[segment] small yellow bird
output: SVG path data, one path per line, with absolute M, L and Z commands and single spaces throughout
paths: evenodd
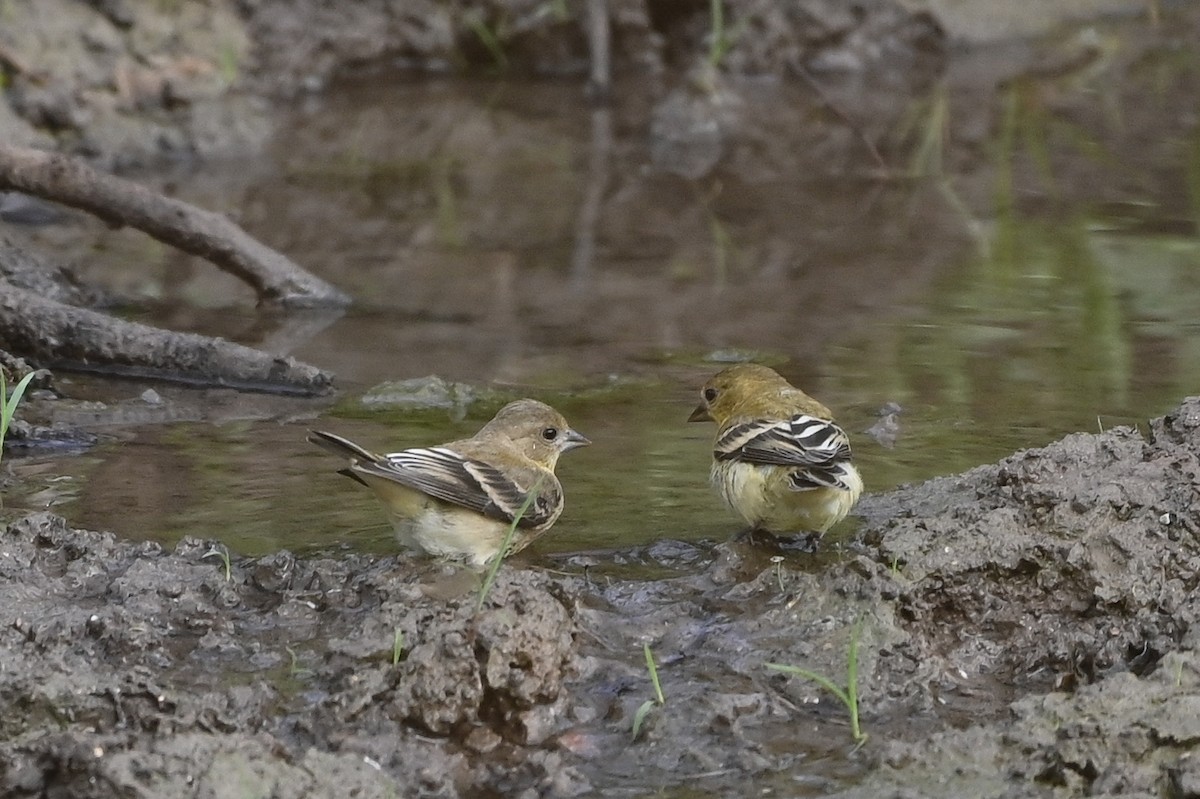
M 754 529 L 772 533 L 808 533 L 813 546 L 823 533 L 847 515 L 864 489 L 861 477 L 852 463 L 848 437 L 825 406 L 792 385 L 772 369 L 758 364 L 737 364 L 718 373 L 703 386 L 701 402 L 688 421 L 715 421 L 718 426 L 711 471 L 712 483 L 725 502 Z
M 553 472 L 560 454 L 591 442 L 569 426 L 561 414 L 549 406 L 533 399 L 520 399 L 505 406 L 473 437 L 427 448 L 416 448 L 383 455 L 375 454 L 346 439 L 328 432 L 310 431 L 308 441 L 350 459 L 349 467 L 340 472 L 373 489 L 387 510 L 401 544 L 441 559 L 463 561 L 478 568 L 497 556 L 513 520 L 520 516 L 507 555 L 520 551 L 552 526 L 564 509 L 563 488 Z M 533 500 L 520 512 L 532 492 Z

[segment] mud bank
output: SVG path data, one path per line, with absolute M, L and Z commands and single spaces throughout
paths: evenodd
M 194 0 L 159 4 L 47 0 L 37 4 L 12 4 L 0 29 L 0 72 L 6 88 L 0 107 L 0 131 L 13 143 L 86 155 L 108 168 L 131 169 L 175 160 L 256 153 L 279 122 L 272 101 L 322 89 L 337 77 L 358 74 L 363 69 L 441 74 L 484 70 L 522 76 L 586 77 L 590 67 L 591 12 L 567 3 L 530 3 L 519 0 L 476 0 L 461 4 L 381 0 L 359 4 L 351 14 L 322 2 Z M 822 58 L 850 71 L 907 71 L 926 39 L 937 39 L 937 26 L 926 13 L 908 11 L 892 0 L 872 0 L 852 14 L 834 0 L 819 0 L 789 14 L 751 2 L 731 4 L 731 12 L 743 20 L 727 44 L 729 69 L 740 74 L 779 74 Z M 656 75 L 671 67 L 686 67 L 706 57 L 710 27 L 706 6 L 624 0 L 596 4 L 612 31 L 610 61 L 617 72 Z
M 181 160 L 254 155 L 281 124 L 275 101 L 322 90 L 338 79 L 395 74 L 502 73 L 517 77 L 570 77 L 582 83 L 600 57 L 615 77 L 637 77 L 616 92 L 637 103 L 661 99 L 672 87 L 695 82 L 683 76 L 706 60 L 719 60 L 721 73 L 734 77 L 799 79 L 810 71 L 832 84 L 851 83 L 837 101 L 868 120 L 884 95 L 914 96 L 942 72 L 947 44 L 1041 35 L 1061 25 L 1117 13 L 1133 16 L 1147 12 L 1139 0 L 1087 0 L 1066 4 L 1021 4 L 998 13 L 992 3 L 925 0 L 863 0 L 850 7 L 839 0 L 812 0 L 785 9 L 755 0 L 725 0 L 724 23 L 713 19 L 708 3 L 620 0 L 582 4 L 481 0 L 453 4 L 387 0 L 359 3 L 351 13 L 316 0 L 179 0 L 168 3 L 47 1 L 7 6 L 0 34 L 0 71 L 5 89 L 0 106 L 0 133 L 11 143 L 84 155 L 107 169 L 129 170 Z M 713 109 L 665 106 L 666 125 L 682 136 L 693 126 L 711 127 Z M 1010 52 L 1007 66 L 1018 70 L 1040 60 L 1031 52 Z M 604 56 L 596 56 L 595 25 L 609 31 Z
M 302 559 L 285 552 L 224 564 L 213 543 L 185 540 L 173 551 L 78 529 L 47 513 L 11 524 L 0 538 L 0 603 L 6 608 L 0 676 L 0 787 L 10 796 L 559 796 L 635 794 L 655 786 L 729 794 L 753 785 L 766 795 L 1062 796 L 1125 793 L 1188 796 L 1200 782 L 1190 756 L 1199 738 L 1200 672 L 1195 652 L 1200 455 L 1200 398 L 1147 427 L 1076 435 L 988 466 L 863 500 L 863 524 L 852 544 L 814 556 L 729 542 L 706 548 L 664 540 L 648 549 L 568 562 L 568 574 L 510 562 L 480 607 L 478 581 L 400 556 L 375 559 L 353 554 Z M 862 621 L 858 669 L 866 745 L 854 748 L 842 710 L 810 683 L 767 670 L 766 662 L 792 663 L 843 680 L 851 630 Z M 635 709 L 653 695 L 642 656 L 643 642 L 652 646 L 666 698 L 635 742 L 630 734 Z M 617 577 L 630 561 L 652 566 L 661 578 L 635 580 Z

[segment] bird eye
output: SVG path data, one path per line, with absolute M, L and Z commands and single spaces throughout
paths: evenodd
M 558 437 L 559 431 L 553 427 L 548 427 L 543 430 L 541 434 L 546 441 L 554 441 Z
M 703 393 L 704 400 L 710 403 L 717 398 L 718 392 L 715 388 L 709 388 L 705 389 Z

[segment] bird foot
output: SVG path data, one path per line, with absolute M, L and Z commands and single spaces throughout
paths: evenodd
M 762 548 L 775 551 L 781 554 L 792 552 L 811 554 L 816 552 L 822 533 L 802 532 L 791 535 L 780 535 L 758 528 L 748 528 L 735 535 L 734 540 Z

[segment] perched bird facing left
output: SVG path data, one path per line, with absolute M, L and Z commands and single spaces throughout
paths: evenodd
M 712 483 L 725 502 L 754 529 L 774 533 L 809 533 L 813 545 L 823 533 L 847 515 L 863 491 L 862 479 L 851 461 L 851 450 L 845 431 L 835 423 L 829 409 L 784 379 L 772 369 L 758 364 L 737 364 L 718 373 L 703 386 L 701 402 L 688 421 L 715 421 L 718 426 L 711 471 Z
M 563 416 L 550 406 L 532 399 L 520 399 L 505 406 L 473 437 L 427 448 L 416 448 L 383 455 L 375 454 L 346 439 L 328 432 L 310 431 L 308 441 L 349 459 L 349 467 L 340 472 L 373 489 L 387 510 L 401 544 L 442 559 L 464 561 L 479 568 L 497 555 L 514 519 L 521 515 L 506 556 L 522 549 L 546 531 L 558 518 L 564 506 L 563 489 L 553 470 L 561 453 L 591 443 L 587 438 L 570 428 Z M 532 493 L 533 497 L 522 514 L 521 508 Z

